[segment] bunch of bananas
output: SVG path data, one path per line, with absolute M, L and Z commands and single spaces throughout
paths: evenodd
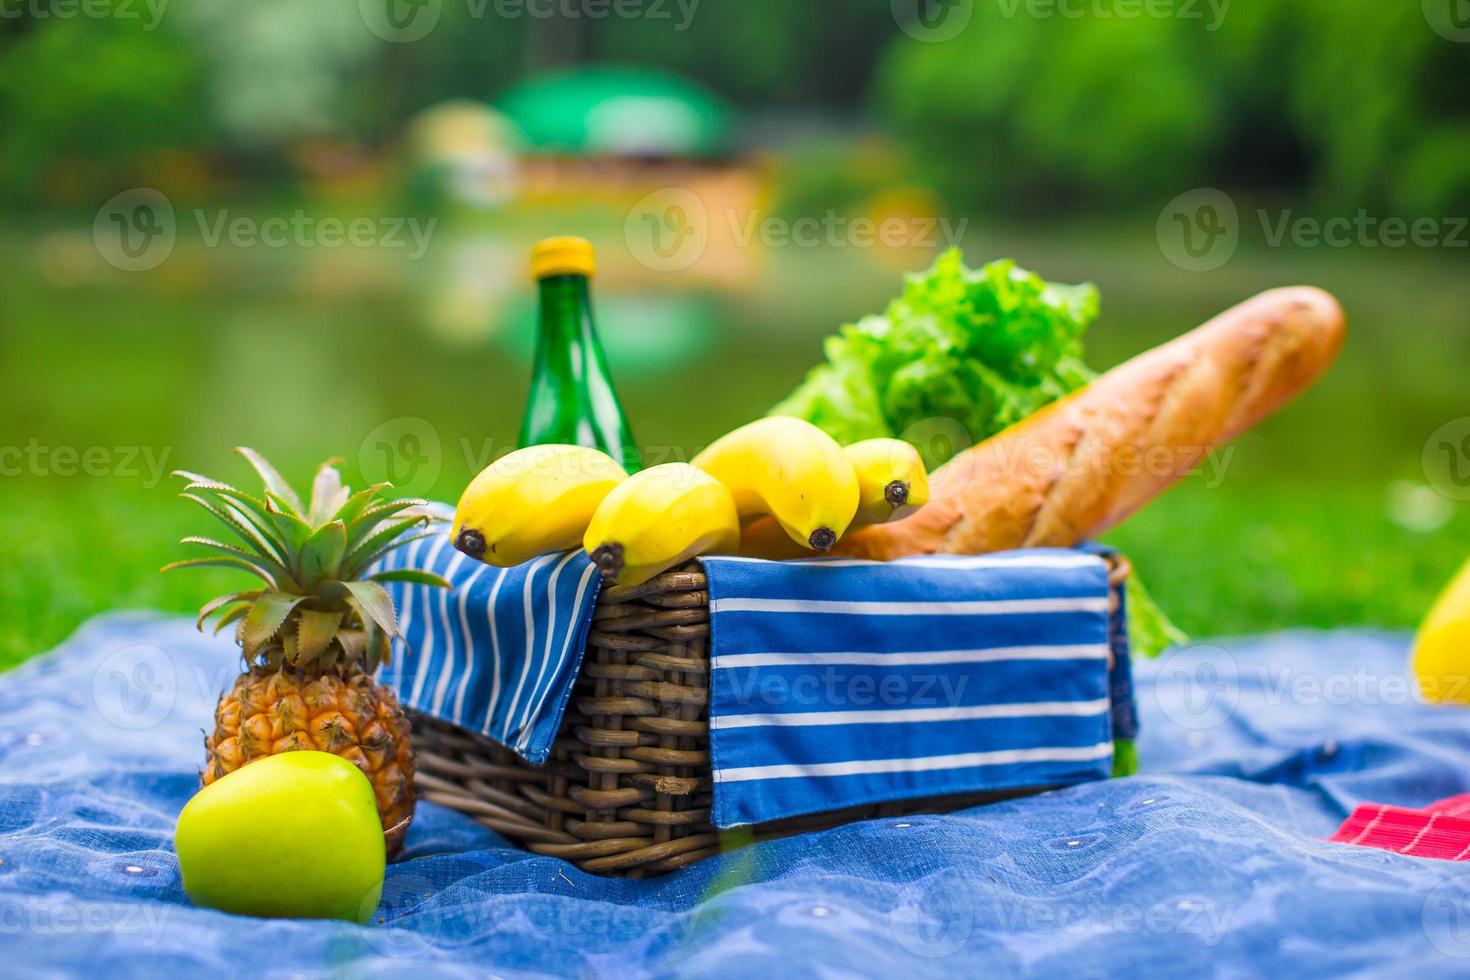
M 582 546 L 607 578 L 617 585 L 637 585 L 700 554 L 742 554 L 771 558 L 807 557 L 830 550 L 847 530 L 901 518 L 928 501 L 928 478 L 917 451 L 902 441 L 878 438 L 843 448 L 814 425 L 798 419 L 775 417 L 752 422 L 717 440 L 690 463 L 667 463 L 628 476 L 614 460 L 597 450 L 571 445 L 534 446 L 509 454 L 479 473 L 460 499 L 451 535 L 456 548 L 472 558 L 503 568 L 519 564 L 537 555 Z

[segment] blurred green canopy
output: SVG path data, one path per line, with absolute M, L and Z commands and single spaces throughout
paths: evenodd
M 730 112 L 726 103 L 698 85 L 675 75 L 652 70 L 609 66 L 594 66 L 535 77 L 505 93 L 496 103 L 534 149 L 590 156 L 609 155 L 672 157 L 708 157 L 722 155 L 728 146 Z

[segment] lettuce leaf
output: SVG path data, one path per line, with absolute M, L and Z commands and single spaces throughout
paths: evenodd
M 1055 285 L 1007 260 L 994 261 L 977 270 L 968 269 L 958 248 L 941 255 L 930 270 L 906 277 L 902 294 L 882 313 L 845 326 L 824 344 L 825 359 L 772 414 L 797 416 L 811 421 L 845 444 L 875 437 L 906 437 L 914 427 L 940 418 L 958 424 L 968 445 L 984 440 L 1093 378 L 1083 361 L 1082 336 L 1099 312 L 1099 295 L 1093 285 Z M 924 439 L 913 439 L 931 468 L 945 461 Z
M 973 270 L 965 266 L 960 249 L 949 249 L 926 271 L 906 276 L 903 291 L 883 312 L 845 326 L 824 342 L 824 359 L 791 395 L 769 413 L 802 418 L 820 427 L 844 445 L 871 438 L 896 436 L 914 444 L 932 470 L 962 449 L 1000 432 L 1096 377 L 1083 361 L 1083 335 L 1099 314 L 1100 296 L 1094 284 L 1053 284 L 1003 258 Z M 1135 651 L 1150 657 L 1185 638 L 1133 577 L 1128 604 L 1131 637 Z

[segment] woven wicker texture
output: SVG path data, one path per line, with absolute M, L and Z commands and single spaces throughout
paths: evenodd
M 486 738 L 423 715 L 413 718 L 419 769 L 415 781 L 420 797 L 459 810 L 535 852 L 567 859 L 592 874 L 637 877 L 667 872 L 726 849 L 755 840 L 835 826 L 857 819 L 959 809 L 1048 788 L 903 801 L 831 812 L 722 833 L 709 824 L 712 788 L 708 748 L 709 617 L 705 575 L 696 561 L 636 587 L 606 589 L 597 601 L 583 666 L 548 765 L 536 769 Z M 1113 602 L 1130 569 L 1124 560 L 1112 560 Z

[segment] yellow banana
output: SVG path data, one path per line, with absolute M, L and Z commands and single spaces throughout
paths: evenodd
M 860 442 L 845 448 L 844 452 L 853 464 L 859 481 L 860 505 L 849 530 L 900 519 L 927 503 L 929 495 L 928 477 L 920 455 L 913 446 L 900 440 L 879 438 Z M 811 552 L 796 545 L 773 519 L 760 519 L 743 528 L 740 553 L 747 556 L 783 560 L 811 557 Z
M 929 497 L 928 475 L 918 451 L 908 443 L 898 439 L 878 438 L 864 441 L 845 447 L 844 452 L 853 464 L 859 481 L 860 503 L 853 527 L 859 527 L 885 523 L 905 517 L 927 502 Z
M 498 567 L 518 565 L 544 553 L 577 548 L 598 505 L 628 474 L 610 457 L 596 449 L 567 445 L 539 445 L 518 450 L 491 464 L 473 480 L 459 501 L 451 534 L 455 547 L 470 557 Z
M 747 424 L 716 441 L 693 460 L 693 464 L 717 479 L 730 490 L 742 521 L 770 514 L 794 542 L 820 552 L 828 551 L 848 528 L 857 512 L 859 493 L 857 476 L 851 462 L 832 438 L 807 421 L 783 417 L 769 417 Z
M 642 470 L 612 490 L 597 508 L 583 541 L 585 549 L 606 577 L 617 585 L 635 586 L 698 555 L 713 552 L 732 554 L 738 549 L 740 531 L 738 515 L 730 490 L 708 474 L 686 463 L 668 463 Z

